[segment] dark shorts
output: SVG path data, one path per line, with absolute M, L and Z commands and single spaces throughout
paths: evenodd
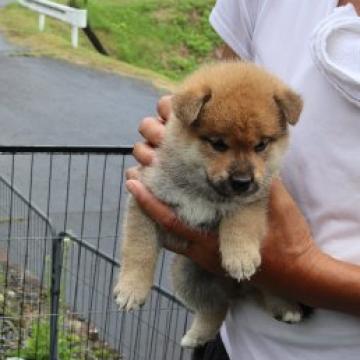
M 221 339 L 220 335 L 218 335 L 215 340 L 207 343 L 205 345 L 194 350 L 192 360 L 229 360 L 229 358 L 227 354 L 223 343 Z

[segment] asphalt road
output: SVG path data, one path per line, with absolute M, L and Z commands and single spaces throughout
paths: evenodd
M 40 144 L 63 145 L 67 144 L 90 145 L 117 145 L 132 144 L 137 137 L 137 124 L 141 117 L 154 113 L 156 101 L 159 95 L 158 91 L 145 82 L 115 75 L 87 69 L 78 66 L 43 58 L 22 57 L 11 54 L 15 51 L 0 38 L 0 117 L 1 121 L 0 144 L 18 144 L 29 145 Z
M 18 49 L 6 42 L 0 33 L 0 145 L 131 145 L 138 138 L 137 127 L 139 120 L 146 115 L 153 114 L 160 92 L 147 82 L 124 76 L 115 75 L 45 58 L 23 57 Z M 56 156 L 52 161 L 48 154 L 32 157 L 28 155 L 18 155 L 13 158 L 9 155 L 0 155 L 0 175 L 8 179 L 14 174 L 14 186 L 29 200 L 45 213 L 49 210 L 49 217 L 57 231 L 66 230 L 78 235 L 83 234 L 83 238 L 111 257 L 121 242 L 115 237 L 116 231 L 120 190 L 123 195 L 121 199 L 122 209 L 126 198 L 124 189 L 120 189 L 123 161 L 122 157 L 91 156 L 87 170 L 87 157 L 83 155 L 75 156 Z M 75 281 L 68 286 L 66 298 L 73 299 Z M 14 212 L 19 211 L 19 218 L 25 218 L 26 210 L 14 206 Z M 75 265 L 69 264 L 68 271 L 76 276 Z M 168 289 L 167 270 L 161 282 Z M 100 284 L 110 280 L 100 274 L 98 280 Z M 113 329 L 109 330 L 117 341 L 117 332 Z M 126 158 L 125 167 L 132 163 L 131 158 Z M 48 194 L 49 178 L 51 178 L 51 192 Z M 102 307 L 104 300 L 98 299 L 98 306 Z M 10 1 L 0 0 L 0 7 Z M 34 237 L 39 236 L 34 225 Z M 167 256 L 164 265 L 168 266 L 169 260 Z M 87 180 L 86 197 L 84 202 L 86 182 Z M 85 303 L 89 300 L 85 295 Z
M 119 76 L 49 59 L 17 56 L 18 49 L 6 42 L 0 33 L 0 144 L 18 144 L 27 145 L 40 144 L 63 145 L 67 144 L 90 145 L 117 145 L 132 144 L 137 137 L 137 126 L 139 119 L 146 115 L 154 113 L 156 102 L 159 96 L 159 91 L 147 82 L 124 76 Z M 15 0 L 0 0 L 1 7 Z
M 2 41 L 3 46 L 0 52 L 0 145 L 131 145 L 137 137 L 137 124 L 143 116 L 154 113 L 156 101 L 159 95 L 158 91 L 145 82 L 92 70 L 45 58 L 36 58 L 17 56 L 16 51 Z M 53 192 L 51 202 L 51 217 L 60 229 L 65 208 L 65 178 L 67 174 L 67 158 L 56 157 L 53 179 L 57 190 Z M 72 227 L 71 223 L 79 222 L 75 216 L 82 210 L 82 184 L 85 176 L 84 172 L 85 156 L 72 160 L 71 177 L 71 203 L 67 210 L 69 223 L 67 228 Z M 36 159 L 33 177 L 33 189 L 32 199 L 41 209 L 45 209 L 47 200 L 43 190 L 47 188 L 49 168 L 48 160 L 44 158 Z M 96 188 L 89 192 L 87 211 L 96 217 L 99 209 L 99 187 L 102 181 L 102 160 L 98 159 L 93 161 L 91 183 Z M 118 206 L 114 194 L 119 182 L 118 174 L 120 170 L 118 162 L 118 167 L 107 165 L 108 184 L 103 207 L 104 212 L 113 211 Z M 29 194 L 29 182 L 30 178 L 29 157 L 17 157 L 15 165 L 15 184 L 24 195 Z M 10 177 L 9 163 L 4 164 L 8 159 L 3 156 L 0 160 L 3 175 Z M 96 234 L 95 229 L 90 230 Z
M 17 49 L 9 45 L 0 35 L 0 145 L 130 145 L 138 138 L 137 127 L 139 120 L 146 115 L 154 113 L 159 91 L 146 82 L 126 77 L 88 69 L 63 62 L 42 58 L 25 57 L 17 55 Z M 48 179 L 49 164 L 45 159 L 35 160 L 33 200 L 43 209 L 46 204 L 44 193 Z M 15 184 L 24 194 L 28 194 L 29 177 L 28 158 L 17 158 Z M 73 162 L 71 181 L 74 190 L 84 180 L 80 159 Z M 57 214 L 64 211 L 63 196 L 59 191 L 52 196 L 51 212 Z M 113 210 L 116 206 L 113 191 L 108 189 L 103 207 L 104 211 Z M 119 167 L 115 169 L 107 166 L 107 181 L 116 187 L 119 179 L 114 175 L 119 173 Z M 94 164 L 93 183 L 101 183 L 102 179 L 101 167 L 103 163 L 99 160 Z M 81 210 L 82 192 L 72 193 L 72 202 L 78 205 L 67 210 L 75 212 Z M 61 159 L 57 165 L 62 176 L 54 176 L 55 181 L 61 181 L 66 173 L 66 159 Z M 6 157 L 1 157 L 2 175 L 9 176 L 10 171 Z M 100 202 L 89 199 L 88 211 L 97 211 Z
M 14 2 L 14 0 L 0 0 L 0 7 L 3 7 L 10 3 Z
M 160 95 L 160 91 L 144 81 L 94 70 L 46 58 L 21 57 L 21 51 L 7 43 L 0 33 L 0 145 L 131 145 L 138 138 L 137 129 L 139 120 L 146 115 L 154 114 L 157 100 Z M 107 254 L 112 255 L 114 251 L 114 239 L 119 199 L 119 184 L 121 180 L 122 159 L 118 157 L 110 157 L 106 160 L 100 156 L 95 156 L 90 159 L 85 215 L 84 214 L 84 196 L 86 176 L 86 156 L 75 156 L 71 158 L 71 167 L 67 156 L 57 156 L 52 163 L 52 180 L 50 197 L 47 192 L 50 173 L 50 156 L 34 156 L 32 173 L 30 156 L 16 156 L 14 167 L 14 184 L 25 197 L 30 198 L 45 214 L 49 204 L 49 215 L 57 230 L 69 230 L 78 235 L 82 232 L 84 237 Z M 6 178 L 11 178 L 12 157 L 2 155 L 0 159 L 0 174 Z M 125 167 L 134 162 L 130 157 L 126 157 Z M 0 0 L 0 7 L 5 1 Z M 104 175 L 104 164 L 107 170 Z M 103 175 L 105 185 L 103 190 Z
M 0 34 L 0 145 L 131 145 L 138 137 L 137 130 L 138 122 L 142 117 L 154 113 L 159 91 L 146 82 L 128 77 L 115 75 L 45 58 L 23 57 L 20 50 L 8 44 Z M 104 159 L 100 157 L 95 157 L 90 162 L 89 189 L 86 201 L 86 221 L 84 235 L 108 254 L 113 253 L 113 243 L 109 240 L 99 241 L 99 237 L 106 237 L 108 233 L 114 234 L 115 218 L 118 202 L 118 193 L 121 171 L 121 159 L 112 158 L 107 160 L 106 169 L 104 198 L 101 205 L 101 193 Z M 86 156 L 73 157 L 69 174 L 68 157 L 56 157 L 53 166 L 53 178 L 50 209 L 50 217 L 58 230 L 71 230 L 79 235 L 82 216 Z M 18 155 L 15 159 L 15 169 L 14 184 L 25 196 L 32 197 L 32 201 L 45 212 L 48 201 L 49 156 L 35 157 L 31 183 L 30 165 L 31 157 Z M 0 175 L 11 178 L 11 158 L 7 156 L 0 156 Z M 101 222 L 102 233 L 99 233 L 100 209 L 103 212 Z M 132 162 L 129 156 L 126 160 L 127 165 Z M 70 196 L 66 195 L 70 182 Z

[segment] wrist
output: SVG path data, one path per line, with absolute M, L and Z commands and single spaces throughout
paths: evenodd
M 314 279 L 316 266 L 324 267 L 325 263 L 325 256 L 317 246 L 310 240 L 309 245 L 300 252 L 291 253 L 284 256 L 283 254 L 267 256 L 267 252 L 263 251 L 262 264 L 259 270 L 253 278 L 255 284 L 272 292 L 290 299 L 303 302 L 303 293 L 307 292 L 307 288 L 312 286 L 312 282 Z
M 318 249 L 315 254 L 300 266 L 296 269 L 299 275 L 299 282 L 297 287 L 294 292 L 295 298 L 299 301 L 310 306 L 350 313 L 351 314 L 360 315 L 360 267 L 334 258 Z
M 307 253 L 297 259 L 290 265 L 280 264 L 282 271 L 279 270 L 279 264 L 273 266 L 278 270 L 272 269 L 271 264 L 266 264 L 266 268 L 262 268 L 254 278 L 255 284 L 273 293 L 298 302 L 317 308 L 322 308 L 344 312 L 356 315 L 360 315 L 360 266 L 347 263 L 336 259 L 322 252 L 318 247 L 314 246 L 308 249 Z

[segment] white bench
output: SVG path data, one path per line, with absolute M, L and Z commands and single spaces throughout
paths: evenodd
M 39 30 L 43 31 L 45 27 L 45 16 L 49 16 L 58 19 L 67 23 L 71 24 L 72 28 L 71 37 L 71 42 L 73 47 L 76 48 L 78 47 L 78 28 L 85 28 L 87 24 L 87 10 L 76 9 L 71 7 L 59 4 L 46 0 L 18 0 L 20 4 L 36 12 L 40 13 L 39 18 Z

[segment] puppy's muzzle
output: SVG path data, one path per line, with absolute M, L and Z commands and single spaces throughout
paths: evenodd
M 237 194 L 242 194 L 247 192 L 252 188 L 254 184 L 254 180 L 253 176 L 248 174 L 243 174 L 245 175 L 237 175 L 231 176 L 229 180 L 232 190 Z
M 247 196 L 252 194 L 256 192 L 259 188 L 258 184 L 255 181 L 253 175 L 249 174 L 238 174 L 230 176 L 228 179 L 222 181 L 212 182 L 210 179 L 209 182 L 216 192 L 222 196 L 226 197 L 237 196 Z

